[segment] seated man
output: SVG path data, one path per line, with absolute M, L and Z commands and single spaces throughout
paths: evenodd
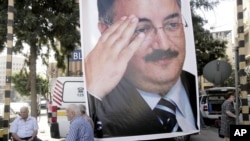
M 25 140 L 26 141 L 41 141 L 41 140 L 37 138 L 38 128 L 37 120 L 33 117 L 31 116 L 29 116 L 29 112 L 28 107 L 24 106 L 20 108 L 20 114 L 19 112 L 20 117 L 16 118 L 13 122 L 10 128 L 10 131 L 14 140 L 15 141 L 21 141 Z

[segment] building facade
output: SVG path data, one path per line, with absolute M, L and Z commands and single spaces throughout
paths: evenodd
M 6 73 L 6 55 L 2 54 L 0 57 L 0 102 L 2 102 L 4 98 L 5 89 Z M 25 68 L 25 58 L 21 56 L 16 55 L 12 55 L 12 74 L 13 74 L 20 71 L 24 66 Z M 16 92 L 15 92 L 13 87 L 12 86 L 11 96 L 11 100 L 15 100 Z

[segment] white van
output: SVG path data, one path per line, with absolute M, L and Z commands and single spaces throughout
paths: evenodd
M 52 94 L 52 115 L 51 119 L 50 128 L 51 138 L 65 138 L 69 130 L 69 121 L 67 120 L 66 113 L 66 109 L 68 105 L 73 103 L 76 104 L 85 104 L 86 100 L 85 101 L 84 88 L 83 77 L 58 77 L 55 81 L 53 85 Z
M 213 87 L 200 92 L 200 98 L 199 96 L 200 102 L 200 109 L 202 117 L 206 120 L 206 119 L 213 120 L 218 119 L 221 115 L 221 106 L 225 99 L 224 96 L 230 91 L 235 91 L 235 87 Z
M 18 117 L 18 113 L 17 115 L 14 110 L 10 107 L 9 111 L 10 109 L 10 118 L 9 120 L 10 126 L 11 124 L 15 119 L 16 118 Z M 0 118 L 3 119 L 4 117 L 4 103 L 0 103 Z

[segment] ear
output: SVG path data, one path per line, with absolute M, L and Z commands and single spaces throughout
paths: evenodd
M 99 22 L 98 25 L 99 30 L 101 33 L 101 34 L 106 30 L 108 29 L 108 26 L 102 22 Z

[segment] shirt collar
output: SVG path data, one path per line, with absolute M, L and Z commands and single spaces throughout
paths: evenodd
M 184 116 L 185 111 L 184 113 L 185 106 L 184 108 L 185 99 L 187 96 L 183 85 L 180 79 L 178 79 L 177 83 L 176 83 L 164 97 L 164 98 L 169 99 L 174 102 L 181 113 L 181 115 L 182 113 L 184 117 L 185 115 Z
M 179 78 L 175 85 L 173 85 L 173 86 L 169 91 L 164 97 L 166 99 L 171 99 L 172 103 L 173 101 L 183 116 L 185 116 L 184 112 L 185 106 L 184 107 L 185 99 L 187 96 L 183 85 L 180 78 Z M 159 94 L 147 92 L 143 91 L 139 89 L 137 89 L 140 94 L 146 102 L 147 102 L 151 109 L 155 109 L 154 108 L 157 104 L 160 101 L 161 97 Z
M 77 116 L 73 118 L 70 122 L 70 124 L 74 121 L 79 117 L 81 116 Z
M 31 119 L 31 116 L 29 115 L 26 120 L 27 121 Z M 21 116 L 20 118 L 19 116 L 20 120 L 24 120 Z

